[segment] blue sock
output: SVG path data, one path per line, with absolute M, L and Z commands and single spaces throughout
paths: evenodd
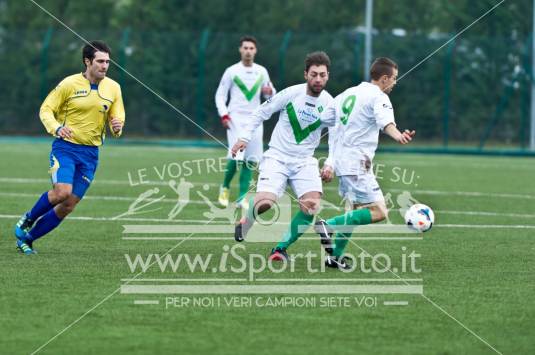
M 58 217 L 53 209 L 49 210 L 43 217 L 39 219 L 35 225 L 28 234 L 28 240 L 35 241 L 55 228 L 60 224 L 62 220 Z
M 34 221 L 36 220 L 47 212 L 55 206 L 51 204 L 48 199 L 48 192 L 44 192 L 33 207 L 27 214 L 27 215 L 29 219 Z

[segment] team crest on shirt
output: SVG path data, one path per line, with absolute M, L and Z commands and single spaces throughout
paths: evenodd
M 106 113 L 107 112 L 109 107 L 105 104 L 102 105 L 102 110 L 98 112 L 102 113 Z

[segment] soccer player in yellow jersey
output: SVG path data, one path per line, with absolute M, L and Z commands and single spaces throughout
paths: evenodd
M 120 85 L 106 76 L 110 61 L 110 49 L 104 42 L 94 41 L 84 46 L 82 56 L 86 71 L 66 77 L 47 97 L 40 108 L 40 118 L 48 133 L 56 137 L 52 144 L 50 156 L 50 172 L 54 189 L 43 193 L 31 210 L 24 214 L 16 225 L 15 230 L 18 249 L 25 254 L 34 254 L 33 242 L 56 228 L 67 215 L 72 212 L 77 204 L 83 197 L 92 182 L 98 163 L 99 146 L 103 143 L 107 124 L 113 136 L 117 137 L 121 135 L 125 119 L 125 114 Z

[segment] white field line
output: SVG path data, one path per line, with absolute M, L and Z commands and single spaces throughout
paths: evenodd
M 512 213 L 508 213 L 488 211 L 471 211 L 449 210 L 435 210 L 436 214 L 464 215 L 477 216 L 500 217 L 528 218 L 529 219 L 535 218 L 535 214 Z M 84 197 L 85 200 L 119 201 L 134 202 L 138 197 L 114 196 L 109 196 L 89 195 Z M 40 194 L 28 193 L 0 192 L 0 196 L 7 197 L 16 197 L 37 199 Z M 206 221 L 202 220 L 171 220 L 161 219 L 161 221 L 178 222 L 185 222 L 202 223 Z M 205 201 L 199 200 L 190 200 L 187 204 L 206 205 Z M 178 203 L 177 199 L 165 198 L 159 202 L 168 203 Z M 336 210 L 336 208 L 330 205 L 322 206 L 322 209 L 331 210 L 329 209 Z M 155 198 L 148 198 L 144 200 L 148 202 L 157 199 Z M 398 210 L 396 209 L 390 209 L 391 212 Z M 280 206 L 286 206 L 286 204 L 280 204 Z M 122 218 L 119 220 L 128 220 L 123 218 Z
M 79 221 L 99 221 L 120 222 L 124 221 L 141 222 L 164 222 L 199 223 L 206 224 L 207 220 L 181 220 L 177 219 L 173 220 L 152 218 L 124 218 L 118 219 L 103 217 L 71 216 L 73 217 L 66 217 L 70 220 Z M 454 228 L 477 229 L 535 229 L 535 225 L 488 225 L 478 224 L 474 225 L 460 224 L 437 224 L 432 227 L 435 228 Z M 193 238 L 167 237 L 125 237 L 124 240 L 176 240 L 189 239 L 193 240 Z M 4 214 L 0 214 L 0 219 L 19 219 L 21 215 Z M 212 240 L 226 240 L 229 238 L 207 237 L 200 237 L 197 239 Z M 388 239 L 399 240 L 404 239 L 401 237 L 393 237 Z M 422 238 L 413 237 L 405 239 L 411 240 L 422 239 Z M 369 240 L 374 239 L 371 237 L 363 237 L 362 240 Z M 300 239 L 307 239 L 305 236 Z M 351 238 L 355 240 L 359 238 Z M 385 238 L 380 239 L 384 240 Z
M 459 215 L 474 216 L 497 217 L 528 218 L 535 218 L 535 214 L 525 213 L 518 213 L 483 211 L 466 211 L 444 210 L 435 210 L 435 214 L 439 215 L 442 214 Z M 137 198 L 133 197 L 117 196 L 106 196 L 90 195 L 84 197 L 84 200 L 109 201 L 117 201 L 134 202 Z M 39 194 L 16 192 L 0 192 L 0 196 L 9 197 L 38 198 Z M 184 220 L 174 219 L 176 220 L 160 219 L 133 219 L 136 220 L 179 222 L 186 222 L 203 223 L 205 220 L 191 220 L 193 219 Z M 197 200 L 190 200 L 186 203 L 196 205 L 206 205 L 205 201 Z M 159 202 L 170 203 L 177 203 L 178 199 L 164 198 Z M 329 210 L 336 210 L 336 208 L 330 205 L 322 206 L 322 209 Z M 81 217 L 84 218 L 99 218 L 104 221 L 110 219 L 105 217 Z M 148 202 L 156 199 L 149 198 L 144 200 Z M 397 209 L 390 209 L 390 212 L 397 211 Z M 286 206 L 288 205 L 280 203 L 280 206 Z M 121 218 L 118 220 L 129 220 L 125 218 Z
M 250 281 L 246 278 L 199 278 L 195 279 L 187 278 L 147 278 L 143 279 L 135 278 L 123 278 L 120 282 L 245 282 Z
M 460 228 L 481 229 L 535 229 L 535 225 L 480 225 L 476 224 L 476 225 L 454 224 L 436 224 L 438 225 L 433 225 L 433 227 L 444 228 Z
M 175 219 L 171 220 L 167 219 L 151 218 L 134 218 L 126 217 L 118 219 L 111 217 L 99 217 L 77 216 L 68 216 L 67 219 L 77 221 L 95 221 L 118 222 L 128 221 L 135 222 L 163 222 L 170 223 L 174 222 L 185 223 L 200 223 L 205 224 L 209 221 L 205 220 L 191 220 Z M 19 219 L 21 215 L 0 214 L 0 219 Z
M 470 191 L 455 191 L 433 190 L 424 190 L 414 189 L 410 190 L 406 189 L 385 189 L 385 191 L 398 192 L 408 191 L 415 194 L 424 195 L 469 196 L 474 197 L 510 198 L 513 199 L 535 199 L 535 195 L 523 194 L 501 193 Z M 23 178 L 0 177 L 0 183 L 28 184 L 43 183 L 51 184 L 49 179 Z M 125 180 L 100 180 L 96 179 L 93 184 L 100 185 L 109 185 L 130 186 L 129 182 Z M 169 186 L 168 181 L 149 181 L 145 184 L 132 186 L 133 187 L 140 187 L 165 186 Z M 200 186 L 207 185 L 211 187 L 219 187 L 220 183 L 194 183 L 194 186 Z M 338 191 L 338 187 L 333 185 L 329 186 L 324 186 L 322 189 L 332 191 Z

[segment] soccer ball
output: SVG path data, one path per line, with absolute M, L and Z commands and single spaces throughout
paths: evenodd
M 431 208 L 426 205 L 422 204 L 414 204 L 406 211 L 405 216 L 405 222 L 408 227 L 419 232 L 425 232 L 431 229 L 435 219 L 434 214 Z

